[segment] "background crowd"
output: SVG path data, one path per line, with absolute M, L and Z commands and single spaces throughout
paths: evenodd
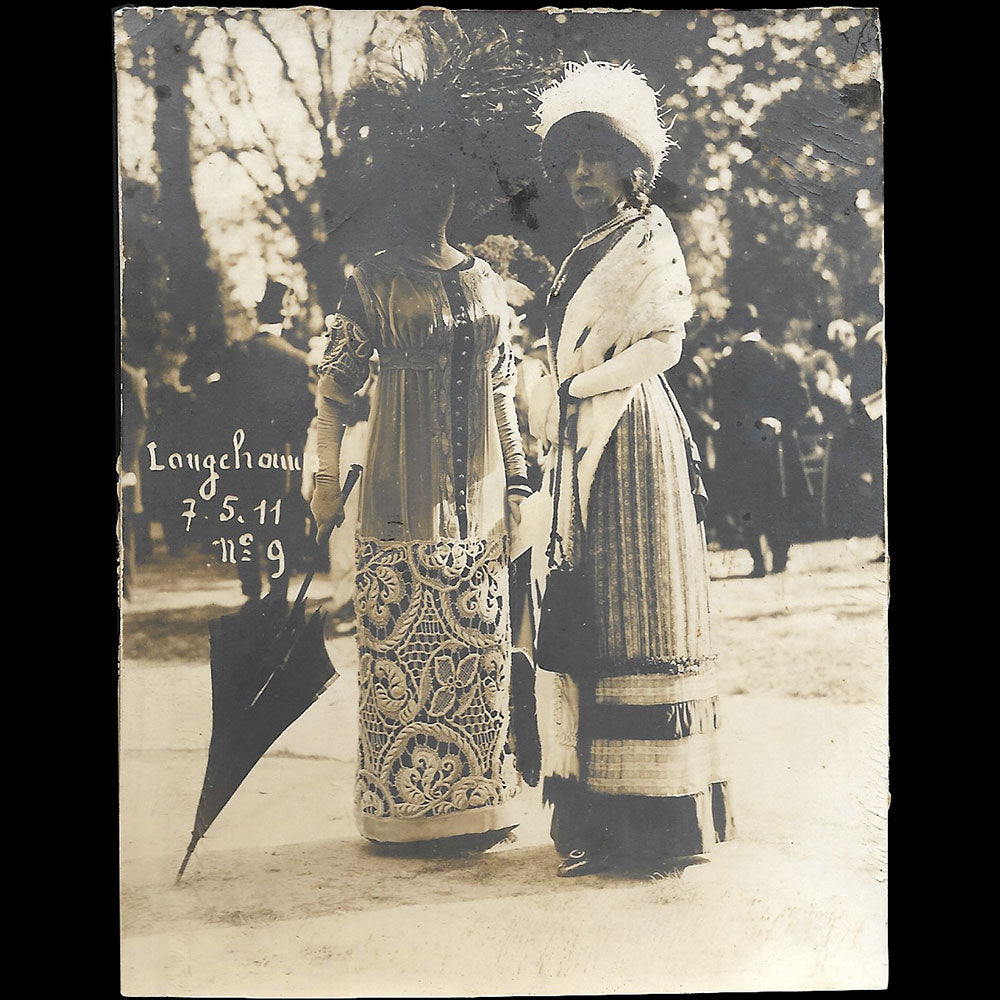
M 705 327 L 687 338 L 681 362 L 666 375 L 687 417 L 699 449 L 710 501 L 705 514 L 709 544 L 722 548 L 749 548 L 757 566 L 780 572 L 792 542 L 883 533 L 881 389 L 884 345 L 881 322 L 859 331 L 849 320 L 832 320 L 817 344 L 805 344 L 774 329 L 764 311 L 745 306 L 733 309 L 711 334 Z M 290 568 L 304 569 L 310 556 L 308 510 L 313 462 L 310 433 L 315 415 L 315 367 L 326 337 L 312 337 L 304 351 L 280 334 L 288 331 L 288 290 L 272 282 L 260 306 L 263 330 L 222 350 L 211 373 L 185 381 L 186 367 L 173 382 L 152 384 L 143 370 L 126 363 L 123 369 L 125 490 L 130 555 L 138 564 L 152 559 L 157 533 L 172 557 L 211 542 L 202 532 L 185 530 L 182 500 L 193 493 L 202 477 L 192 471 L 169 477 L 143 475 L 146 440 L 156 440 L 163 451 L 222 451 L 238 426 L 264 450 L 306 456 L 302 474 L 290 472 L 284 491 L 287 514 L 282 535 Z M 509 301 L 518 318 L 513 341 L 518 360 L 516 399 L 532 485 L 538 484 L 541 449 L 528 430 L 527 411 L 533 385 L 548 368 L 538 306 L 553 272 L 550 263 L 513 239 L 496 239 L 468 248 L 504 274 Z M 367 415 L 366 401 L 378 375 L 375 359 L 372 383 L 353 415 L 350 452 L 361 458 Z M 247 597 L 260 594 L 260 573 L 255 562 L 252 570 L 239 564 Z M 764 510 L 763 523 L 747 525 L 742 518 L 748 510 Z M 341 572 L 352 573 L 348 559 Z
M 503 12 L 503 24 L 556 66 L 584 55 L 639 64 L 676 116 L 672 132 L 679 142 L 652 196 L 673 221 L 684 250 L 696 305 L 681 363 L 668 374 L 698 442 L 710 500 L 706 523 L 710 544 L 751 549 L 756 570 L 780 571 L 789 541 L 882 533 L 881 129 L 877 25 L 871 11 L 840 8 L 778 11 L 583 13 Z M 365 145 L 336 131 L 344 94 L 381 58 L 403 58 L 391 41 L 415 11 L 238 11 L 210 14 L 130 9 L 120 12 L 117 53 L 120 118 L 122 277 L 123 487 L 126 567 L 153 558 L 156 537 L 173 557 L 208 543 L 180 515 L 198 480 L 144 475 L 146 441 L 156 440 L 163 451 L 211 452 L 242 426 L 267 450 L 307 455 L 302 475 L 287 477 L 286 549 L 292 569 L 308 558 L 309 451 L 316 361 L 322 355 L 324 323 L 354 262 L 387 240 L 364 214 Z M 501 275 L 519 322 L 517 399 L 527 437 L 526 402 L 545 361 L 540 318 L 548 281 L 574 238 L 536 165 L 526 161 L 524 178 L 502 204 L 458 205 L 452 230 Z M 253 597 L 261 582 L 243 567 L 243 591 Z M 360 440 L 367 415 L 362 401 L 352 418 Z M 462 13 L 469 22 L 498 18 L 498 11 Z

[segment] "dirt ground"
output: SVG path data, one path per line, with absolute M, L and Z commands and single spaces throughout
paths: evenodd
M 871 561 L 881 547 L 875 538 L 797 545 L 786 573 L 760 580 L 744 578 L 750 567 L 746 553 L 711 552 L 713 627 L 724 684 L 724 754 L 729 768 L 738 836 L 703 858 L 685 859 L 669 870 L 568 880 L 553 877 L 556 863 L 538 790 L 528 790 L 516 839 L 478 857 L 452 860 L 379 856 L 356 834 L 351 803 L 355 742 L 356 653 L 352 636 L 331 638 L 327 646 L 341 676 L 259 763 L 199 846 L 179 887 L 173 879 L 189 838 L 211 730 L 207 621 L 242 603 L 237 583 L 196 556 L 181 562 L 163 555 L 141 568 L 124 611 L 120 694 L 122 990 L 133 996 L 417 996 L 877 989 L 887 984 L 885 839 L 888 805 L 885 635 L 886 565 Z M 330 584 L 317 579 L 311 594 L 321 600 Z

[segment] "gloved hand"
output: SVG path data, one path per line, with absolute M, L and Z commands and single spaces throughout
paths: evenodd
M 329 537 L 333 530 L 344 522 L 345 512 L 341 494 L 342 490 L 338 477 L 316 474 L 315 486 L 310 506 L 316 525 L 316 538 L 318 543 L 322 543 Z
M 547 448 L 558 434 L 556 430 L 551 436 L 548 430 L 558 427 L 558 408 L 554 376 L 546 375 L 535 382 L 529 402 L 529 433 L 540 442 L 543 448 Z M 554 424 L 550 418 L 554 413 Z
M 520 505 L 526 497 L 520 494 L 509 494 L 507 498 L 509 519 L 515 524 L 519 524 L 521 517 Z

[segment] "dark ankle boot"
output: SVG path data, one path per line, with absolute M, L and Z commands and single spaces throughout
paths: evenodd
M 575 849 L 559 864 L 556 874 L 560 877 L 578 877 L 597 873 L 606 870 L 608 863 L 606 855 L 580 849 Z

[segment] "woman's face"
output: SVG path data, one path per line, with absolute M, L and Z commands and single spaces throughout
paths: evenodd
M 564 175 L 575 203 L 587 215 L 606 215 L 618 202 L 624 194 L 624 183 L 620 167 L 612 149 L 589 145 L 572 150 L 564 169 Z
M 414 226 L 435 225 L 449 220 L 454 209 L 456 186 L 454 178 L 443 172 L 437 164 L 423 164 L 404 176 L 395 177 L 396 199 L 406 221 Z

